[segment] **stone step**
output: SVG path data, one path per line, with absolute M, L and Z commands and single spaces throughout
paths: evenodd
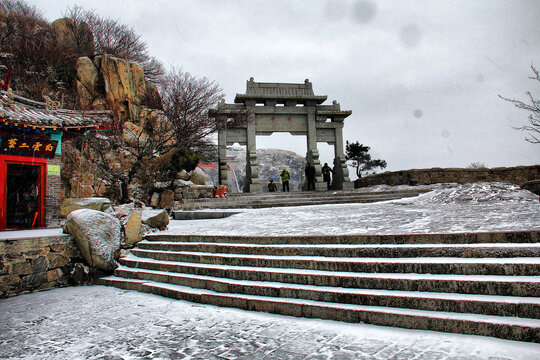
M 253 281 L 245 281 L 205 276 L 178 274 L 173 274 L 168 272 L 134 269 L 122 266 L 115 271 L 115 276 L 130 279 L 146 280 L 215 291 L 221 293 L 230 293 L 246 295 L 256 295 L 270 297 L 303 299 L 327 302 L 376 306 L 384 306 L 434 311 L 441 311 L 540 319 L 540 298 L 458 294 L 388 290 L 355 289 Z
M 447 244 L 502 243 L 540 243 L 540 231 L 510 231 L 506 232 L 483 232 L 461 233 L 435 234 L 410 234 L 388 235 L 297 235 L 271 236 L 242 236 L 232 235 L 228 236 L 220 235 L 178 235 L 163 233 L 146 235 L 145 239 L 149 241 L 192 242 L 222 243 L 241 244 Z
M 378 272 L 391 273 L 448 274 L 479 275 L 498 275 L 531 276 L 540 275 L 540 257 L 502 258 L 449 258 L 445 257 L 403 258 L 330 258 L 319 256 L 285 256 L 230 254 L 219 254 L 192 252 L 185 252 L 133 249 L 132 253 L 136 256 L 160 260 L 234 266 L 306 269 L 325 271 L 354 272 L 380 273 Z
M 142 240 L 144 241 L 138 243 L 138 248 L 152 250 L 193 252 L 227 254 L 269 255 L 282 256 L 308 256 L 341 257 L 384 257 L 388 258 L 411 257 L 462 257 L 471 258 L 494 257 L 533 257 L 540 254 L 540 243 L 526 244 L 431 244 L 391 244 L 387 245 L 375 244 L 349 245 L 289 245 L 285 244 L 277 245 L 243 244 L 217 243 L 210 243 L 202 242 L 198 243 Z
M 232 216 L 241 212 L 229 211 L 173 211 L 173 216 L 174 220 L 203 220 L 216 219 L 220 219 Z
M 379 196 L 377 197 L 353 197 L 330 199 L 293 199 L 271 200 L 254 200 L 246 202 L 239 202 L 227 201 L 223 202 L 215 201 L 217 202 L 195 203 L 191 204 L 185 203 L 181 206 L 183 210 L 208 209 L 212 208 L 225 209 L 235 209 L 248 208 L 255 209 L 259 208 L 278 207 L 307 206 L 312 205 L 339 204 L 362 203 L 369 203 L 393 200 L 404 198 L 401 196 Z
M 536 276 L 461 275 L 449 274 L 442 275 L 407 273 L 369 273 L 325 271 L 306 269 L 276 268 L 261 268 L 241 266 L 218 265 L 148 259 L 130 255 L 119 260 L 122 265 L 133 268 L 163 271 L 196 275 L 252 281 L 263 281 L 328 287 L 378 289 L 429 292 L 441 292 L 467 294 L 475 294 L 532 297 L 540 297 L 540 277 Z
M 115 277 L 102 278 L 100 283 L 127 289 L 151 293 L 173 298 L 208 304 L 275 313 L 277 314 L 337 320 L 355 323 L 362 322 L 378 325 L 451 332 L 498 337 L 512 340 L 534 342 L 540 342 L 540 320 L 473 314 L 467 314 L 386 307 L 334 303 L 300 299 L 280 298 L 250 295 L 242 295 L 227 293 L 218 293 L 213 291 L 144 280 L 131 280 Z
M 349 192 L 336 191 L 334 192 L 305 192 L 287 193 L 247 194 L 243 196 L 232 196 L 228 198 L 219 198 L 185 199 L 181 209 L 186 210 L 190 210 L 216 208 L 228 209 L 237 208 L 256 208 L 290 206 L 297 206 L 327 204 L 366 203 L 376 202 L 399 199 L 406 197 L 414 197 L 425 191 L 393 191 L 387 192 L 365 193 L 353 191 Z

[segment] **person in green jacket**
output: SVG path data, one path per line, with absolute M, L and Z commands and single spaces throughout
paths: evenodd
M 288 170 L 287 172 L 286 166 L 283 166 L 283 169 L 280 174 L 280 181 L 282 185 L 283 189 L 283 192 L 287 191 L 288 192 L 290 191 L 289 186 L 290 174 Z

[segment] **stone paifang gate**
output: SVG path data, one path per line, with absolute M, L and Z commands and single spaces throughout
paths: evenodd
M 316 184 L 315 189 L 319 191 L 327 191 L 326 185 L 323 181 L 317 143 L 324 142 L 334 146 L 335 157 L 332 189 L 353 189 L 353 184 L 350 180 L 344 154 L 343 133 L 344 119 L 353 112 L 349 110 L 343 111 L 335 100 L 332 105 L 322 105 L 328 97 L 314 94 L 311 82 L 307 78 L 303 84 L 254 82 L 253 76 L 247 83 L 246 94 L 236 94 L 234 104 L 228 104 L 223 100 L 209 114 L 216 119 L 218 125 L 219 169 L 219 178 L 220 184 L 228 185 L 226 147 L 238 143 L 246 146 L 246 172 L 247 184 L 243 191 L 255 193 L 263 191 L 258 176 L 258 167 L 256 151 L 256 135 L 270 135 L 275 132 L 288 132 L 294 135 L 307 135 L 307 149 L 306 160 L 315 167 Z

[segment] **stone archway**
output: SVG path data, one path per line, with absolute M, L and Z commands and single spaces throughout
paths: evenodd
M 247 184 L 243 191 L 248 192 L 262 192 L 258 176 L 258 167 L 256 151 L 256 135 L 269 135 L 275 132 L 288 132 L 294 135 L 305 135 L 307 139 L 307 149 L 306 160 L 315 167 L 316 185 L 316 191 L 326 191 L 326 185 L 322 179 L 317 142 L 326 142 L 334 147 L 334 179 L 332 185 L 332 189 L 353 189 L 353 184 L 350 180 L 344 154 L 343 134 L 342 134 L 344 119 L 353 112 L 349 110 L 342 111 L 339 104 L 335 101 L 330 105 L 322 105 L 328 97 L 314 94 L 311 82 L 306 79 L 304 83 L 268 83 L 256 82 L 251 78 L 247 83 L 246 94 L 237 94 L 233 104 L 228 104 L 223 101 L 219 103 L 217 109 L 210 110 L 210 116 L 216 118 L 218 124 L 219 170 L 219 176 L 220 184 L 227 184 L 227 162 L 226 147 L 236 143 L 246 146 L 246 168 Z M 246 121 L 235 122 L 230 119 L 242 118 Z

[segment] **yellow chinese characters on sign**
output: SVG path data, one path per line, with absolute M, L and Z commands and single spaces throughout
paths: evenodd
M 48 175 L 53 176 L 60 176 L 60 166 L 58 165 L 48 165 L 47 167 L 47 171 Z

